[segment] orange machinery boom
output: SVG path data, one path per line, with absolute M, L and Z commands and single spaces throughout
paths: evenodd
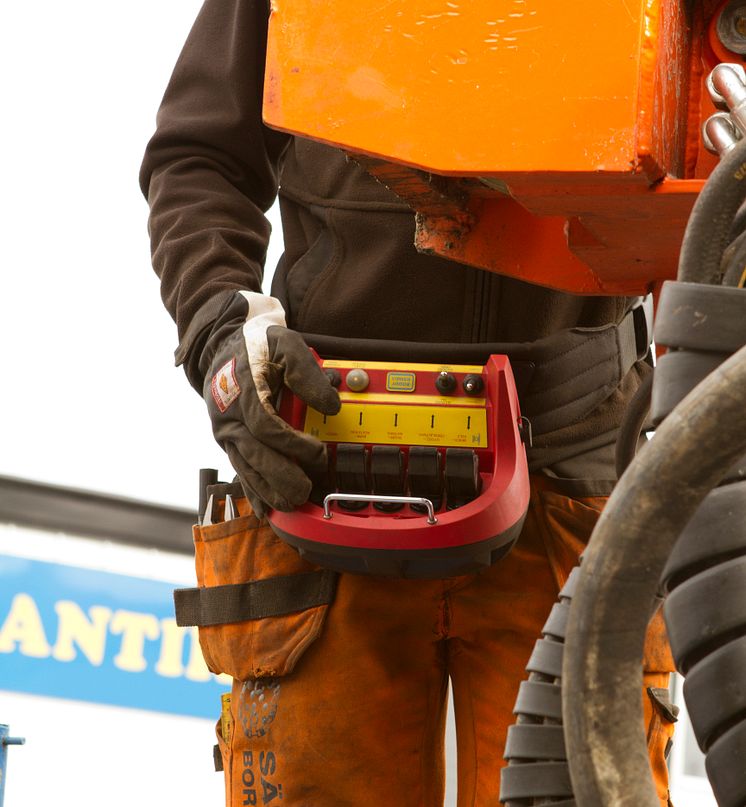
M 666 278 L 674 277 L 683 229 L 697 193 L 716 161 L 699 147 L 699 124 L 714 111 L 702 88 L 704 71 L 723 59 L 743 61 L 723 48 L 713 31 L 723 3 L 690 0 L 366 0 L 272 0 L 264 102 L 265 121 L 273 127 L 342 147 L 416 210 L 416 247 L 496 272 L 559 289 L 586 294 L 642 294 Z

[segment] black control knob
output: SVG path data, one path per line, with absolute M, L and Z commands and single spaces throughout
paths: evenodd
M 339 443 L 336 449 L 336 477 L 339 493 L 366 494 L 370 492 L 369 462 L 369 451 L 363 444 L 345 444 Z M 339 501 L 339 508 L 353 512 L 367 508 L 367 501 Z
M 471 374 L 467 374 L 463 380 L 463 388 L 465 393 L 470 396 L 476 396 L 482 393 L 484 387 L 484 383 L 481 375 Z
M 444 473 L 447 498 L 447 508 L 451 511 L 468 503 L 478 496 L 481 491 L 481 478 L 479 472 L 479 463 L 477 455 L 474 450 L 448 447 L 446 451 L 445 473 Z
M 409 451 L 408 462 L 408 482 L 410 494 L 415 497 L 420 497 L 430 499 L 436 511 L 441 507 L 443 482 L 441 463 L 441 455 L 437 448 L 428 446 L 412 446 Z M 426 505 L 412 504 L 411 509 L 419 513 L 427 513 Z
M 336 388 L 339 388 L 342 380 L 340 372 L 337 370 L 332 368 L 328 368 L 323 371 L 328 378 L 331 385 Z
M 370 467 L 374 494 L 385 496 L 403 496 L 405 492 L 405 482 L 403 458 L 403 452 L 397 446 L 385 445 L 374 445 L 371 450 Z M 403 504 L 392 502 L 378 502 L 373 505 L 375 509 L 388 514 L 402 509 Z
M 441 394 L 450 395 L 456 388 L 457 384 L 456 377 L 452 373 L 445 371 L 440 372 L 435 381 L 435 386 Z

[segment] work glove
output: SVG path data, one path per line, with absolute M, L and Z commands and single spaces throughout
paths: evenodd
M 338 394 L 315 360 L 299 334 L 286 328 L 284 311 L 278 300 L 258 293 L 239 291 L 230 299 L 213 325 L 201 351 L 199 368 L 203 383 L 203 392 L 216 440 L 226 452 L 256 515 L 261 518 L 269 508 L 287 511 L 306 502 L 313 485 L 308 475 L 326 469 L 326 448 L 322 442 L 292 428 L 278 415 L 274 404 L 284 384 L 309 406 L 326 415 L 336 414 L 341 406 Z

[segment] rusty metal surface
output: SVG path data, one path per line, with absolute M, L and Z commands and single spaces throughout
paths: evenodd
M 417 214 L 415 242 L 419 250 L 561 290 L 569 290 L 579 294 L 645 294 L 663 280 L 675 276 L 679 247 L 686 222 L 703 180 L 665 179 L 651 188 L 644 182 L 601 185 L 576 183 L 568 176 L 553 194 L 535 177 L 508 177 L 503 187 L 509 194 L 488 188 L 478 182 L 448 179 L 403 166 L 359 157 L 358 161 L 377 178 L 408 201 Z
M 588 187 L 567 188 L 565 194 L 531 196 L 531 185 L 509 185 L 516 198 L 497 196 L 472 199 L 469 208 L 476 223 L 458 239 L 453 238 L 452 229 L 437 216 L 418 215 L 417 248 L 434 252 L 462 262 L 558 289 L 581 294 L 645 294 L 659 281 L 675 276 L 681 238 L 691 209 L 703 181 L 665 179 L 650 190 L 646 185 L 631 186 L 625 185 L 592 194 Z

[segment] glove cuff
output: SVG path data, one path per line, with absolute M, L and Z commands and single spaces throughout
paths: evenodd
M 252 292 L 242 291 L 238 293 L 248 302 L 248 312 L 243 327 L 243 331 L 250 367 L 256 367 L 259 363 L 268 360 L 267 328 L 274 326 L 286 327 L 285 312 L 280 302 L 275 298 Z
M 213 297 L 196 312 L 174 354 L 176 367 L 182 365 L 190 384 L 202 396 L 205 376 L 209 369 L 219 343 L 242 327 L 248 350 L 250 336 L 252 345 L 256 345 L 257 356 L 266 355 L 266 329 L 273 325 L 285 325 L 285 314 L 281 303 L 275 298 L 255 292 L 230 290 L 224 290 Z M 265 343 L 262 349 L 261 340 Z

